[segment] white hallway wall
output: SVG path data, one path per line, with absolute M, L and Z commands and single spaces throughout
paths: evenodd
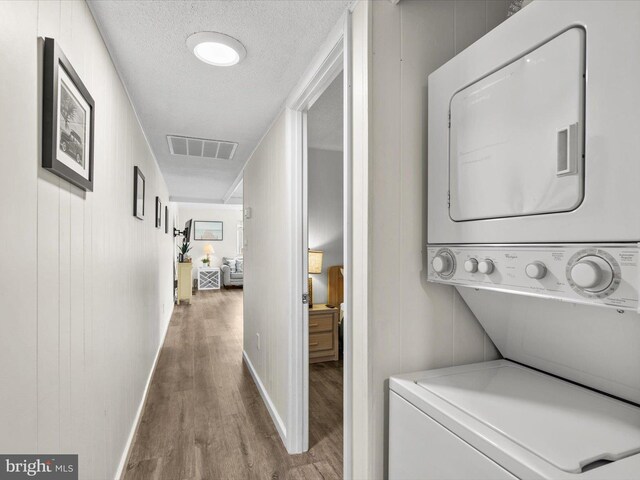
M 2 272 L 0 276 L 0 385 L 0 450 L 4 453 L 79 453 L 81 479 L 113 479 L 125 449 L 152 365 L 172 311 L 173 237 L 154 227 L 154 203 L 156 194 L 169 206 L 167 189 L 86 3 L 82 1 L 0 1 L 0 85 L 0 140 L 3 146 L 0 203 L 3 207 L 0 228 L 3 249 Z M 38 37 L 55 37 L 95 100 L 95 191 L 87 194 L 40 167 L 40 111 L 39 86 L 41 75 Z M 146 177 L 146 217 L 143 222 L 132 217 L 133 165 L 139 165 Z
M 351 223 L 351 245 L 346 245 L 351 267 L 346 276 L 347 305 L 345 328 L 345 339 L 351 334 L 352 351 L 349 359 L 348 347 L 345 348 L 345 365 L 351 360 L 352 372 L 345 369 L 345 387 L 349 388 L 346 381 L 351 381 L 351 391 L 346 393 L 351 397 L 352 403 L 345 412 L 345 442 L 351 432 L 351 448 L 344 453 L 351 458 L 351 472 L 345 471 L 345 475 L 357 480 L 369 478 L 371 453 L 373 441 L 370 437 L 370 420 L 372 408 L 372 376 L 369 364 L 369 279 L 369 199 L 370 101 L 369 89 L 371 62 L 371 2 L 360 1 L 355 4 L 350 18 L 351 26 L 350 50 L 352 127 L 351 167 L 350 171 L 351 179 L 351 189 L 349 193 L 352 203 L 351 208 L 346 212 Z M 348 425 L 350 412 L 352 421 Z
M 242 224 L 242 205 L 221 205 L 202 203 L 177 203 L 178 217 L 176 228 L 183 229 L 185 222 L 191 219 L 196 220 L 223 221 L 223 241 L 195 241 L 192 233 L 191 242 L 192 250 L 190 251 L 194 264 L 192 275 L 196 279 L 197 267 L 203 266 L 201 259 L 205 257 L 204 248 L 207 244 L 211 244 L 216 252 L 211 256 L 213 266 L 220 266 L 223 257 L 237 257 L 237 226 Z M 179 245 L 184 237 L 177 237 L 176 240 Z
M 369 102 L 369 155 L 368 159 L 369 205 L 369 260 L 368 328 L 370 381 L 369 452 L 368 478 L 384 478 L 387 472 L 388 408 L 388 377 L 395 374 L 494 359 L 498 353 L 470 310 L 452 287 L 426 283 L 426 238 L 427 90 L 428 75 L 505 19 L 509 2 L 501 0 L 450 1 L 401 1 L 397 6 L 389 2 L 371 2 Z
M 286 445 L 287 439 L 289 398 L 290 331 L 292 280 L 291 276 L 292 262 L 292 210 L 291 161 L 287 128 L 288 111 L 284 111 L 277 118 L 250 158 L 244 170 L 244 206 L 251 209 L 251 218 L 244 220 L 245 247 L 243 252 L 245 265 L 244 286 L 244 326 L 243 349 L 270 401 L 269 407 L 276 425 Z M 260 335 L 260 346 L 255 335 Z
M 313 282 L 313 299 L 314 303 L 322 304 L 327 302 L 327 270 L 330 266 L 343 264 L 344 237 L 343 232 L 343 152 L 337 151 L 310 149 L 308 155 L 308 176 L 309 180 L 308 193 L 308 243 L 310 249 L 319 249 L 324 251 L 323 264 L 323 270 L 321 274 L 312 274 Z

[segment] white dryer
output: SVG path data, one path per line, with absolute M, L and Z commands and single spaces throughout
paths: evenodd
M 637 83 L 640 78 L 640 2 L 631 1 L 542 0 L 532 2 L 429 76 L 428 163 L 428 240 L 429 244 L 576 242 L 637 242 L 640 238 L 640 219 L 632 207 L 639 204 L 640 150 L 640 96 Z
M 640 187 L 640 88 L 640 2 L 536 0 L 429 76 L 428 207 L 428 281 L 454 285 L 502 354 L 503 360 L 397 376 L 390 379 L 389 473 L 390 479 L 640 479 L 640 249 Z

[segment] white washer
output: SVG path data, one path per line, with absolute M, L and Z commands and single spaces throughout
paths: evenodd
M 486 480 L 516 479 L 636 479 L 640 477 L 640 408 L 611 397 L 506 360 L 494 361 L 390 377 L 390 416 L 389 469 L 391 479 Z

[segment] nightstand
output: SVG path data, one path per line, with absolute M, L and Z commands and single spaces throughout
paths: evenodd
M 325 305 L 319 304 L 314 304 L 309 310 L 309 362 L 312 363 L 339 360 L 339 336 L 338 332 L 339 326 L 339 308 L 330 308 Z

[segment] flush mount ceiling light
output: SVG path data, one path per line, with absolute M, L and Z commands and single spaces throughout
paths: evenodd
M 186 42 L 188 47 L 198 59 L 208 64 L 216 66 L 233 66 L 240 62 L 246 55 L 246 50 L 242 44 L 237 40 L 227 35 L 215 32 L 199 32 L 189 36 Z

